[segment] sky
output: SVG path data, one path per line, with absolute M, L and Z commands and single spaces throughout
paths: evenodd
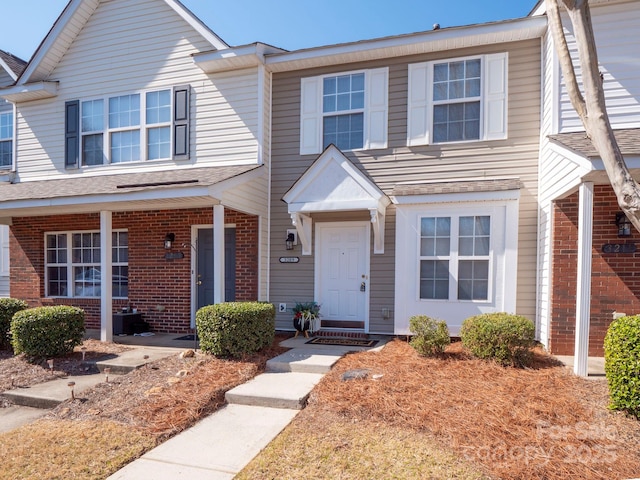
M 183 4 L 230 46 L 243 45 L 258 41 L 288 50 L 292 50 L 430 30 L 437 22 L 442 28 L 447 27 L 482 23 L 526 16 L 536 4 L 536 0 L 392 0 L 182 0 Z M 2 25 L 0 29 L 0 48 L 25 60 L 30 58 L 66 5 L 68 0 L 2 0 Z

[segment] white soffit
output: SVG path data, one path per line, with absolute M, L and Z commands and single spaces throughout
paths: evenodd
M 206 73 L 208 74 L 253 67 L 263 64 L 265 55 L 284 52 L 284 50 L 264 44 L 259 43 L 249 45 L 230 48 L 209 52 L 200 53 L 193 55 L 194 63 Z
M 0 98 L 3 98 L 11 102 L 25 102 L 55 97 L 58 93 L 58 82 L 38 82 L 36 83 L 12 86 L 4 89 L 0 89 Z
M 520 19 L 458 27 L 443 28 L 438 30 L 343 44 L 269 55 L 265 60 L 270 71 L 279 72 L 362 61 L 368 61 L 397 56 L 415 55 L 439 51 L 540 38 L 546 32 L 547 24 L 546 17 L 527 17 Z

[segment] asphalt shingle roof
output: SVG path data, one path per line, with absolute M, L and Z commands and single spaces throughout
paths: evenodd
M 27 62 L 7 52 L 0 50 L 0 57 L 13 72 L 18 76 L 23 72 L 27 65 Z
M 587 158 L 599 158 L 600 156 L 592 144 L 590 139 L 585 132 L 572 132 L 553 135 L 548 136 L 550 140 L 567 148 Z M 640 155 L 640 127 L 633 129 L 623 129 L 615 130 L 614 134 L 623 155 L 630 156 Z

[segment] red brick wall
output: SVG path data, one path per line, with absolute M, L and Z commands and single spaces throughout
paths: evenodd
M 113 300 L 114 311 L 128 304 L 144 314 L 144 318 L 156 332 L 186 333 L 189 329 L 191 297 L 191 259 L 192 249 L 188 246 L 182 247 L 183 243 L 189 244 L 191 239 L 191 226 L 211 224 L 213 220 L 213 209 L 191 209 L 113 213 L 113 229 L 127 229 L 129 241 L 129 300 Z M 27 300 L 31 306 L 65 304 L 81 307 L 86 311 L 86 328 L 100 328 L 100 299 L 71 298 L 67 299 L 45 298 L 44 269 L 44 232 L 64 231 L 99 230 L 99 214 L 82 214 L 39 217 L 14 218 L 10 238 L 10 285 L 12 297 Z M 226 209 L 224 223 L 234 223 L 236 227 L 236 300 L 258 300 L 258 217 Z M 173 251 L 183 251 L 184 259 L 166 260 L 163 239 L 169 231 L 176 235 Z M 158 305 L 166 307 L 159 312 Z
M 640 234 L 632 228 L 632 237 L 618 238 L 615 222 L 615 213 L 620 211 L 614 194 L 610 186 L 596 186 L 594 190 L 594 204 L 590 328 L 589 355 L 603 356 L 603 342 L 606 331 L 612 320 L 613 311 L 623 312 L 629 314 L 640 313 L 640 247 L 635 254 L 602 253 L 602 245 L 609 243 L 635 243 L 640 241 Z M 553 227 L 551 322 L 550 349 L 553 353 L 574 355 L 577 269 L 577 241 L 578 193 L 556 202 L 554 210 Z

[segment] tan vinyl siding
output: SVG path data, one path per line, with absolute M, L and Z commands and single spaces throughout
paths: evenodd
M 273 246 L 270 296 L 273 303 L 313 299 L 313 256 L 302 256 L 299 264 L 279 264 L 278 257 L 285 254 L 284 241 L 286 228 L 292 228 L 286 205 L 281 199 L 284 194 L 317 157 L 313 155 L 299 156 L 300 81 L 302 77 L 368 68 L 389 67 L 388 149 L 344 153 L 389 196 L 396 183 L 403 183 L 473 178 L 495 178 L 518 177 L 522 183 L 520 201 L 517 312 L 533 319 L 535 315 L 537 216 L 537 171 L 540 124 L 540 40 L 527 41 L 407 57 L 397 57 L 381 61 L 274 75 L 273 90 L 273 105 L 272 242 Z M 498 141 L 460 143 L 407 147 L 407 84 L 408 64 L 433 60 L 502 52 L 509 53 L 508 104 L 508 139 Z M 371 255 L 371 277 L 370 332 L 393 333 L 393 320 L 382 321 L 381 308 L 393 308 L 394 288 L 395 211 L 392 206 L 387 209 L 385 255 Z M 278 326 L 290 328 L 289 316 L 278 316 Z
M 48 79 L 60 82 L 59 95 L 53 99 L 20 104 L 18 117 L 19 173 L 21 181 L 40 180 L 79 174 L 64 169 L 64 103 L 69 100 L 103 98 L 186 84 L 191 85 L 191 159 L 183 161 L 164 160 L 84 168 L 82 175 L 107 174 L 193 166 L 205 166 L 256 163 L 258 159 L 258 74 L 256 68 L 241 71 L 207 75 L 194 64 L 191 54 L 211 50 L 212 46 L 172 9 L 163 2 L 144 0 L 118 0 L 101 3 L 74 41 Z

